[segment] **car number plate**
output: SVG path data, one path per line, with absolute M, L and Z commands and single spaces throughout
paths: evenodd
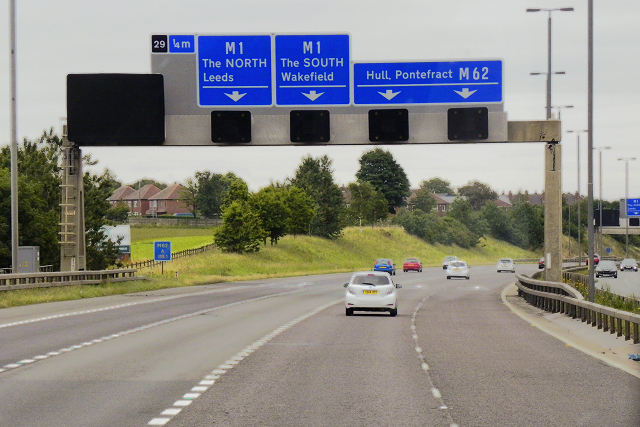
M 367 294 L 372 295 L 378 294 L 378 291 L 376 290 L 364 290 L 364 294 L 367 295 Z

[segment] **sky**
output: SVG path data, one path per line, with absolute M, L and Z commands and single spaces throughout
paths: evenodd
M 114 0 L 95 2 L 83 0 L 15 0 L 17 25 L 17 139 L 35 139 L 50 127 L 60 134 L 66 111 L 66 75 L 73 73 L 149 73 L 151 69 L 150 35 L 155 34 L 221 34 L 292 33 L 307 34 L 350 33 L 352 61 L 430 61 L 503 59 L 504 108 L 510 121 L 546 119 L 546 75 L 531 76 L 530 72 L 547 72 L 547 12 L 525 13 L 527 8 L 575 7 L 575 12 L 552 12 L 552 69 L 567 73 L 552 77 L 552 106 L 574 105 L 574 108 L 553 108 L 556 116 L 560 110 L 563 132 L 563 192 L 577 192 L 579 162 L 581 193 L 587 194 L 587 134 L 581 134 L 579 160 L 577 135 L 566 130 L 587 130 L 588 4 L 586 0 L 459 0 L 453 1 L 431 0 L 260 0 L 208 1 L 192 0 Z M 638 157 L 629 163 L 629 198 L 640 198 L 640 30 L 640 2 L 636 0 L 594 0 L 594 147 L 612 147 L 602 153 L 603 199 L 612 200 L 625 197 L 625 164 L 619 157 Z M 327 156 L 333 160 L 334 180 L 342 186 L 354 181 L 361 155 L 374 146 L 266 147 L 171 147 L 83 147 L 83 152 L 99 162 L 89 170 L 99 174 L 107 167 L 126 185 L 144 177 L 167 183 L 183 182 L 200 171 L 219 173 L 233 172 L 245 180 L 252 191 L 293 176 L 304 155 Z M 450 181 L 454 189 L 476 179 L 491 186 L 496 192 L 544 191 L 544 145 L 540 143 L 514 143 L 506 144 L 405 145 L 383 146 L 404 169 L 414 189 L 424 180 L 439 177 Z M 10 29 L 9 0 L 3 0 L 0 15 L 0 146 L 9 144 L 11 137 Z M 594 197 L 599 197 L 599 155 L 594 152 Z

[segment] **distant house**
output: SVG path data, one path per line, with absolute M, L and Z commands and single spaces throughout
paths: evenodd
M 154 195 L 162 191 L 152 184 L 148 184 L 140 188 L 140 190 L 126 196 L 123 199 L 128 206 L 133 215 L 137 216 L 146 214 L 150 207 L 150 198 Z
M 181 194 L 184 190 L 180 184 L 175 183 L 162 190 L 158 189 L 155 185 L 151 184 L 145 185 L 138 191 L 129 186 L 123 186 L 119 188 L 107 199 L 113 207 L 120 202 L 125 203 L 133 215 L 145 215 L 150 216 L 182 214 L 187 214 L 191 213 L 188 207 L 183 204 L 180 200 Z
M 118 204 L 118 202 L 124 201 L 124 198 L 136 192 L 131 186 L 124 185 L 115 190 L 107 200 L 112 207 Z
M 175 183 L 149 197 L 149 209 L 144 213 L 149 216 L 184 214 L 190 213 L 189 207 L 185 206 L 180 200 L 185 189 L 179 184 Z

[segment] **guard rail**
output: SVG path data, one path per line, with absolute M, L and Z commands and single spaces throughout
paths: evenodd
M 586 301 L 579 292 L 567 284 L 537 280 L 526 276 L 517 274 L 517 279 L 518 295 L 522 297 L 530 304 L 549 312 L 559 312 L 574 318 L 578 318 L 605 332 L 615 333 L 619 336 L 624 336 L 626 341 L 632 339 L 635 345 L 640 342 L 639 326 L 640 322 L 640 315 L 619 310 Z
M 138 269 L 132 268 L 126 269 L 103 270 L 97 271 L 77 271 L 12 274 L 6 274 L 0 275 L 0 291 L 34 288 L 38 288 L 75 285 L 97 284 L 145 279 L 145 277 L 139 276 L 134 276 Z

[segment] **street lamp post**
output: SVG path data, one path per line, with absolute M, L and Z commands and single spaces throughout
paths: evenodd
M 603 224 L 602 197 L 603 188 L 602 167 L 602 151 L 611 149 L 610 145 L 605 147 L 593 147 L 593 149 L 599 151 L 599 213 L 599 245 L 601 256 L 604 248 L 603 239 L 602 228 Z
M 574 108 L 574 106 L 572 105 L 562 105 L 558 106 L 553 106 L 550 108 L 557 108 L 558 110 L 558 120 L 561 120 L 561 109 L 567 109 Z M 557 74 L 559 74 L 558 72 Z
M 625 209 L 626 225 L 626 229 L 625 233 L 626 237 L 625 241 L 626 245 L 625 254 L 625 258 L 629 258 L 628 251 L 629 248 L 628 237 L 629 218 L 628 211 L 628 201 L 629 171 L 629 161 L 633 161 L 637 159 L 634 157 L 630 157 L 626 158 L 618 158 L 619 161 L 625 161 Z
M 565 7 L 563 8 L 554 8 L 550 9 L 544 8 L 530 8 L 526 9 L 526 12 L 548 12 L 548 54 L 547 81 L 547 100 L 546 104 L 547 114 L 547 120 L 551 119 L 551 73 L 552 75 L 551 66 L 551 12 L 556 11 L 571 11 L 575 10 L 571 7 Z M 544 73 L 530 73 L 533 75 L 546 74 Z M 552 74 L 564 74 L 564 72 L 558 72 Z
M 579 265 L 581 265 L 581 255 L 582 251 L 581 244 L 581 235 L 580 228 L 581 222 L 580 203 L 581 199 L 580 190 L 581 186 L 580 185 L 580 134 L 589 132 L 587 130 L 567 130 L 567 133 L 577 133 L 577 184 L 578 194 L 577 217 L 578 229 L 577 233 L 578 243 L 578 257 Z

